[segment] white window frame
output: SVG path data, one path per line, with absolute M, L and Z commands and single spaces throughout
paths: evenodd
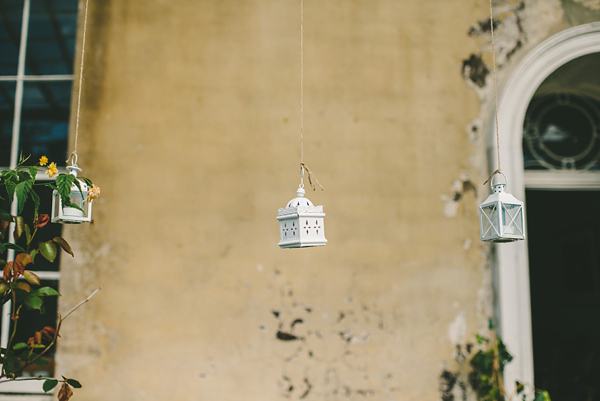
M 29 30 L 30 8 L 31 0 L 24 0 L 23 8 L 17 75 L 7 76 L 0 76 L 0 81 L 16 82 L 10 162 L 9 168 L 14 168 L 18 162 L 19 154 L 19 145 L 21 126 L 21 116 L 23 101 L 23 86 L 25 81 L 73 81 L 73 75 L 25 75 L 25 68 L 27 45 L 27 39 Z M 51 394 L 44 393 L 42 388 L 43 380 L 37 381 L 17 381 L 0 384 L 0 393 L 2 400 L 22 400 L 25 393 L 28 401 L 49 401 Z M 4 318 L 0 330 L 0 346 L 6 348 L 9 339 L 10 319 Z M 53 280 L 60 281 L 61 275 L 60 271 L 35 271 L 41 280 Z M 6 317 L 11 314 L 11 301 L 3 305 L 1 313 Z M 51 181 L 44 173 L 38 173 L 37 181 Z M 15 254 L 14 250 L 9 250 L 7 256 L 8 260 L 12 260 Z M 17 214 L 16 204 L 13 205 L 12 215 Z M 61 173 L 65 169 L 61 168 Z
M 502 159 L 502 170 L 509 178 L 508 190 L 519 199 L 525 199 L 525 188 L 568 190 L 582 189 L 595 190 L 600 189 L 600 173 L 588 172 L 570 172 L 562 171 L 550 172 L 524 171 L 523 164 L 522 139 L 523 123 L 528 106 L 536 90 L 549 75 L 564 64 L 576 58 L 592 53 L 600 52 L 600 21 L 574 27 L 555 34 L 540 44 L 522 59 L 511 74 L 501 93 L 498 110 L 500 143 L 500 152 Z M 527 241 L 520 241 L 515 243 L 495 245 L 495 290 L 497 295 L 496 310 L 500 335 L 515 358 L 505 369 L 505 381 L 508 391 L 514 390 L 515 379 L 533 384 L 534 378 L 528 252 Z M 490 160 L 495 166 L 496 150 L 496 141 L 490 141 Z M 489 138 L 493 138 L 493 133 L 490 129 Z

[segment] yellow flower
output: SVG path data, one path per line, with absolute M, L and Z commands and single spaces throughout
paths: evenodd
M 41 157 L 40 156 L 39 162 L 40 166 L 44 166 L 48 163 L 48 159 L 45 155 Z
M 99 197 L 101 191 L 99 186 L 98 188 L 98 186 L 94 184 L 90 190 L 88 192 L 88 202 L 90 202 Z
M 47 174 L 49 178 L 53 178 L 54 176 L 58 174 L 58 170 L 56 164 L 53 162 L 48 165 L 48 168 L 45 173 Z

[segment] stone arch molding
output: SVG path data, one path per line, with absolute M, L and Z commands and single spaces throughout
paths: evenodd
M 507 190 L 519 199 L 524 200 L 525 192 L 522 146 L 522 126 L 527 108 L 536 90 L 551 73 L 564 64 L 576 58 L 592 53 L 600 52 L 600 21 L 564 30 L 550 37 L 533 49 L 517 66 L 502 90 L 498 105 L 500 148 L 502 171 L 510 178 Z M 505 373 L 505 381 L 509 390 L 517 380 L 533 383 L 533 359 L 528 254 L 526 240 L 513 243 L 495 245 L 496 267 L 495 283 L 496 299 L 496 310 L 499 326 L 499 333 L 515 357 L 512 363 L 508 364 Z M 490 141 L 492 148 L 489 153 L 492 163 L 496 161 L 496 141 Z

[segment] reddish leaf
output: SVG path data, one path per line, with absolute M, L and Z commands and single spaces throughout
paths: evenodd
M 33 262 L 30 255 L 26 253 L 19 253 L 15 258 L 16 261 L 20 262 L 23 266 L 27 266 L 28 264 Z
M 18 277 L 24 273 L 24 267 L 23 263 L 19 260 L 15 259 L 13 262 L 12 269 L 12 273 L 14 280 L 18 279 Z
M 3 220 L 1 221 L 0 222 L 0 233 L 2 238 L 4 239 L 6 236 L 7 231 L 11 222 Z
M 40 278 L 34 273 L 28 270 L 25 270 L 23 274 L 24 277 L 27 282 L 34 285 L 40 285 Z
M 3 272 L 3 278 L 5 281 L 9 281 L 8 280 L 11 275 L 12 268 L 13 262 L 8 262 L 5 266 Z
M 46 326 L 39 332 L 46 338 L 52 341 L 57 334 L 56 330 L 52 327 L 50 326 Z
M 60 390 L 58 394 L 58 400 L 61 401 L 68 401 L 71 397 L 73 395 L 73 391 L 70 387 L 65 381 L 62 385 Z
M 21 281 L 16 284 L 16 288 L 24 291 L 28 293 L 31 292 L 31 288 L 29 284 Z
M 35 226 L 35 228 L 39 228 L 43 227 L 48 224 L 48 223 L 50 220 L 50 218 L 48 214 L 40 214 L 34 224 Z
M 74 257 L 74 253 L 72 249 L 65 239 L 61 237 L 56 237 L 52 240 L 56 243 L 66 252 L 70 254 L 70 255 Z

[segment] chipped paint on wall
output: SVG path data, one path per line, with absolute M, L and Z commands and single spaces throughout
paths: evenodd
M 372 300 L 362 300 L 349 296 L 339 300 L 338 308 L 328 305 L 311 305 L 296 297 L 292 282 L 282 277 L 282 273 L 274 269 L 273 274 L 278 284 L 272 288 L 279 296 L 280 302 L 278 306 L 268 311 L 274 323 L 265 325 L 272 328 L 272 341 L 278 342 L 276 359 L 281 363 L 281 375 L 276 379 L 281 397 L 288 399 L 328 399 L 332 397 L 377 399 L 401 391 L 395 380 L 397 373 L 383 365 L 373 365 L 368 357 L 369 347 L 373 341 L 384 342 L 392 338 L 396 332 L 393 323 L 397 317 L 386 313 Z
M 458 216 L 460 202 L 466 194 L 473 193 L 476 197 L 477 191 L 473 183 L 469 177 L 469 173 L 467 171 L 463 171 L 460 175 L 459 179 L 453 181 L 451 185 L 451 193 L 441 195 L 441 199 L 444 204 L 444 215 L 449 218 Z

